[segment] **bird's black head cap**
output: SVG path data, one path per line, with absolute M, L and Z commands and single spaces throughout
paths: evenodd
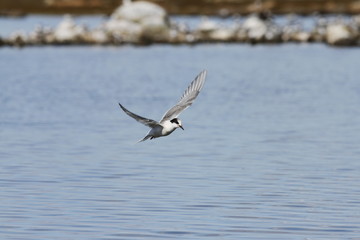
M 169 121 L 172 123 L 174 123 L 179 124 L 178 119 L 179 118 L 173 118 L 173 119 Z

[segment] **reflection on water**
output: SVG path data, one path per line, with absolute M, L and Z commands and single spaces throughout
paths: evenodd
M 354 239 L 359 237 L 359 179 L 360 85 L 358 75 L 359 49 L 332 49 L 318 45 L 292 45 L 255 47 L 234 45 L 205 45 L 193 47 L 154 46 L 147 48 L 126 47 L 118 48 L 90 48 L 86 47 L 54 48 L 0 49 L 2 72 L 0 84 L 0 176 L 1 196 L 0 205 L 1 239 L 285 239 Z M 176 131 L 168 137 L 137 144 L 136 141 L 145 135 L 148 129 L 127 116 L 117 107 L 118 100 L 138 114 L 158 120 L 166 110 L 176 102 L 188 84 L 198 72 L 204 68 L 208 69 L 208 79 L 195 104 L 181 115 L 186 131 Z

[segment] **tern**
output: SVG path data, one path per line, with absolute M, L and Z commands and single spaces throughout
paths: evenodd
M 190 84 L 181 97 L 177 104 L 171 108 L 167 111 L 159 122 L 154 120 L 142 117 L 138 115 L 127 110 L 124 106 L 119 103 L 119 105 L 124 112 L 128 115 L 133 118 L 137 121 L 147 126 L 151 129 L 143 139 L 139 140 L 140 143 L 148 139 L 152 140 L 156 138 L 166 136 L 172 133 L 175 129 L 180 128 L 184 130 L 181 120 L 177 117 L 192 104 L 200 92 L 205 82 L 206 74 L 206 70 L 203 70 Z

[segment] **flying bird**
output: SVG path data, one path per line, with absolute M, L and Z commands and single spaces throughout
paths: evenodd
M 206 74 L 206 70 L 203 70 L 190 84 L 183 94 L 178 103 L 167 111 L 159 122 L 154 120 L 142 117 L 138 115 L 127 110 L 124 106 L 119 103 L 119 105 L 124 112 L 128 115 L 133 118 L 137 121 L 147 126 L 151 129 L 143 139 L 139 140 L 140 143 L 148 139 L 152 140 L 152 139 L 160 137 L 166 136 L 172 133 L 175 129 L 180 128 L 184 130 L 182 123 L 178 116 L 193 103 L 203 86 L 205 82 Z

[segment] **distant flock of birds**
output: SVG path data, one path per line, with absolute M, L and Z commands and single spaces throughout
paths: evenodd
M 72 44 L 81 45 L 88 44 L 107 45 L 130 44 L 143 45 L 157 43 L 180 44 L 191 44 L 220 42 L 249 43 L 253 44 L 264 43 L 272 43 L 295 42 L 299 43 L 314 42 L 320 42 L 337 46 L 360 46 L 360 16 L 354 16 L 346 20 L 342 18 L 331 20 L 318 17 L 312 30 L 304 30 L 300 23 L 294 19 L 282 27 L 275 23 L 272 18 L 264 14 L 254 14 L 249 16 L 242 21 L 234 20 L 230 27 L 208 18 L 203 18 L 195 29 L 191 29 L 184 23 L 180 23 L 170 20 L 165 10 L 159 6 L 149 2 L 143 1 L 132 2 L 127 0 L 111 15 L 108 21 L 93 29 L 81 25 L 77 25 L 70 16 L 66 15 L 56 28 L 52 29 L 47 27 L 37 27 L 33 32 L 27 33 L 21 31 L 15 32 L 7 37 L 0 37 L 0 46 L 58 45 Z

